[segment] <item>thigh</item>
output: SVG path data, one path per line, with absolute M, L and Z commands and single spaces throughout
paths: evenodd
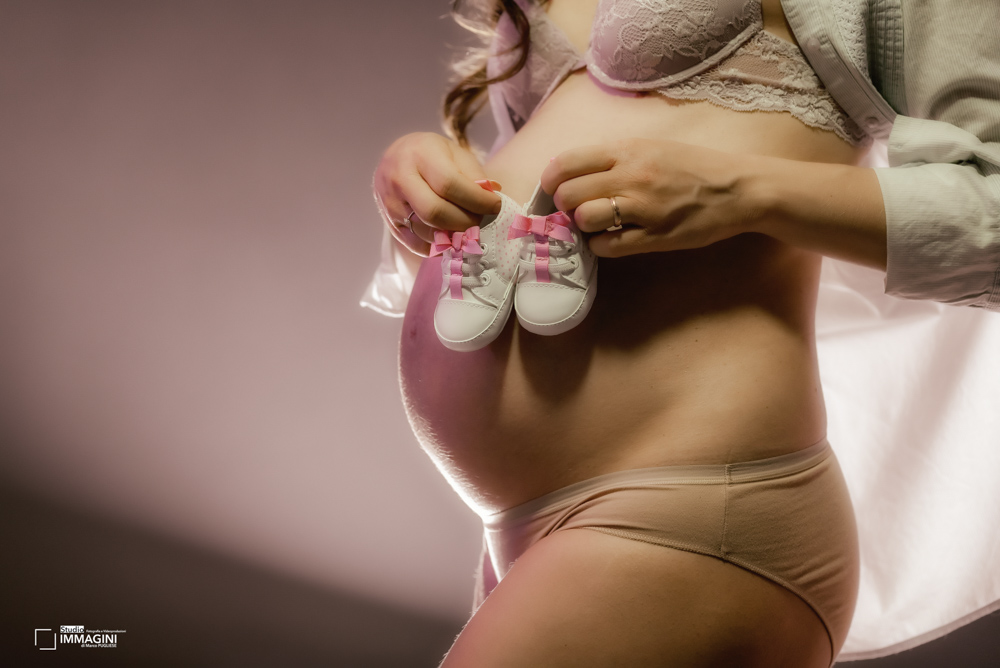
M 820 619 L 802 600 L 784 588 L 746 570 L 711 557 L 581 529 L 560 530 L 533 545 L 518 560 L 466 625 L 444 660 L 441 668 L 500 668 L 529 666 L 564 667 L 657 666 L 718 668 L 723 666 L 819 668 L 831 665 L 829 640 Z

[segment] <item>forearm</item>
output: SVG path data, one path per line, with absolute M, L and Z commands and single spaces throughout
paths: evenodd
M 744 187 L 748 226 L 751 231 L 763 233 L 789 244 L 827 256 L 883 270 L 887 267 L 886 218 L 881 189 L 874 170 L 846 165 L 801 162 L 774 158 L 761 158 L 746 164 L 740 180 Z

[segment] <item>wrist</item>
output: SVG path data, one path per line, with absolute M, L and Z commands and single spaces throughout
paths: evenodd
M 788 180 L 796 178 L 787 171 L 788 163 L 796 164 L 791 161 L 756 156 L 752 159 L 740 162 L 740 174 L 738 178 L 740 198 L 740 218 L 744 232 L 758 233 L 780 238 L 780 228 L 783 221 L 788 219 L 790 196 L 785 190 Z

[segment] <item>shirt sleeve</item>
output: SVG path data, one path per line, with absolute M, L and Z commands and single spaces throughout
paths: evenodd
M 903 114 L 897 115 L 888 138 L 889 168 L 876 169 L 885 204 L 887 229 L 887 271 L 884 290 L 890 295 L 1000 310 L 1000 39 L 996 30 L 1000 16 L 1000 4 L 992 0 L 975 0 L 962 4 L 943 2 L 910 3 L 904 6 L 905 29 Z
M 898 116 L 889 139 L 890 168 L 876 169 L 886 209 L 888 259 L 885 289 L 888 294 L 906 298 L 931 299 L 949 304 L 978 306 L 1000 311 L 1000 143 L 980 141 L 975 135 L 948 123 Z

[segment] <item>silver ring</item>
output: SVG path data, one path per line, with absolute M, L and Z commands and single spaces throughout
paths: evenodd
M 414 234 L 412 227 L 413 222 L 412 217 L 415 213 L 415 211 L 411 211 L 401 223 L 397 224 L 398 229 L 407 228 L 411 234 Z
M 609 199 L 613 209 L 614 221 L 614 225 L 606 229 L 606 231 L 614 231 L 618 230 L 622 228 L 622 222 L 620 210 L 617 204 L 615 197 L 609 197 Z

